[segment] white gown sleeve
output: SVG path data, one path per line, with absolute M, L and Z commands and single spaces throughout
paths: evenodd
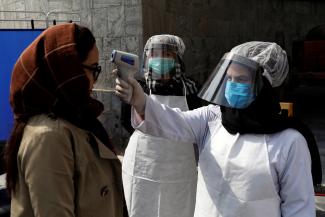
M 284 151 L 285 155 L 282 155 L 282 161 L 283 169 L 279 175 L 281 203 L 281 207 L 282 217 L 315 217 L 315 210 L 314 191 L 311 172 L 311 160 L 310 155 L 306 141 L 303 136 L 299 133 L 294 133 L 296 134 L 291 136 L 294 137 L 293 141 L 288 150 Z
M 212 111 L 216 106 L 211 105 L 199 108 L 194 110 L 183 112 L 176 108 L 171 108 L 166 105 L 161 104 L 150 97 L 146 96 L 145 120 L 139 122 L 135 117 L 135 112 L 132 107 L 131 120 L 132 126 L 136 129 L 150 135 L 162 137 L 178 141 L 189 142 L 198 144 L 198 146 L 202 146 L 207 132 L 208 126 L 207 122 L 215 116 Z

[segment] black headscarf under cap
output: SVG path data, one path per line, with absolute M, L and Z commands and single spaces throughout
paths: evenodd
M 237 109 L 221 106 L 222 118 L 222 124 L 229 133 L 233 134 L 237 133 L 244 134 L 270 134 L 282 131 L 288 128 L 292 128 L 295 129 L 303 135 L 307 142 L 311 157 L 312 163 L 312 175 L 314 184 L 321 184 L 322 178 L 322 171 L 319 151 L 313 134 L 305 124 L 296 118 L 284 116 L 280 114 L 281 110 L 278 97 L 274 90 L 266 78 L 262 75 L 264 84 L 260 93 L 252 104 L 245 109 Z

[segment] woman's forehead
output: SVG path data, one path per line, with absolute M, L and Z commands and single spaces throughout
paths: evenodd
M 177 54 L 176 53 L 176 52 L 168 50 L 162 49 L 153 49 L 149 50 L 149 55 L 160 56 L 167 56 L 165 55 L 171 56 L 175 56 L 175 58 Z
M 239 64 L 234 63 L 230 64 L 227 70 L 227 74 L 233 76 L 245 76 L 243 75 L 249 76 L 251 75 L 251 71 L 246 67 L 240 64 Z

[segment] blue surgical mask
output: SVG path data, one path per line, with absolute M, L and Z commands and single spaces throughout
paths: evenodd
M 251 92 L 251 84 L 234 82 L 230 81 L 227 81 L 226 86 L 225 93 L 225 97 L 229 105 L 234 108 L 246 108 L 254 99 L 254 97 L 252 93 Z
M 153 58 L 149 58 L 148 63 L 149 68 L 151 68 L 152 69 L 154 73 L 162 75 L 167 73 L 174 69 L 175 67 L 175 60 L 172 58 L 164 58 L 157 57 Z

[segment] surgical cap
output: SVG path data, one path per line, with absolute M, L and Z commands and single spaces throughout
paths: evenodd
M 178 54 L 180 58 L 182 58 L 185 51 L 185 45 L 183 41 L 180 37 L 173 35 L 163 34 L 161 35 L 155 35 L 149 38 L 144 48 L 144 50 L 150 49 L 149 48 L 150 46 L 154 44 L 168 44 L 173 45 L 177 47 L 177 54 Z
M 275 43 L 267 42 L 251 41 L 253 42 L 248 42 L 235 47 L 230 51 L 236 54 L 247 57 L 259 63 L 264 70 L 263 74 L 269 81 L 273 87 L 277 87 L 281 85 L 287 76 L 289 69 L 288 61 L 286 52 L 278 45 Z

